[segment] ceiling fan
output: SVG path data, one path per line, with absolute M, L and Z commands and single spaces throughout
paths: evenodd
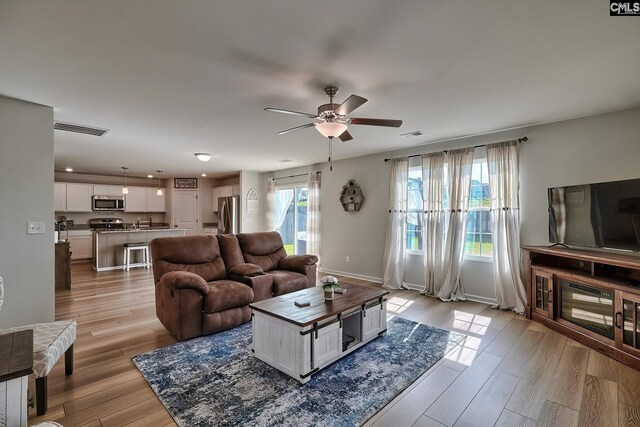
M 348 141 L 354 139 L 348 131 L 348 125 L 362 125 L 392 127 L 396 128 L 402 126 L 402 120 L 381 119 L 367 118 L 351 118 L 346 116 L 369 100 L 356 95 L 352 95 L 341 104 L 337 104 L 333 102 L 333 98 L 337 93 L 339 89 L 335 86 L 327 86 L 323 90 L 329 98 L 329 103 L 323 104 L 318 107 L 317 114 L 307 113 L 277 108 L 268 107 L 263 110 L 268 111 L 303 116 L 321 121 L 314 123 L 310 123 L 284 130 L 277 133 L 281 135 L 307 128 L 314 127 L 324 136 L 330 139 L 338 137 L 342 141 Z

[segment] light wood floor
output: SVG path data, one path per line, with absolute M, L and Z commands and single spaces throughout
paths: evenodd
M 410 291 L 395 291 L 389 297 L 389 314 L 464 333 L 469 337 L 370 420 L 366 425 L 399 427 L 456 426 L 625 426 L 640 425 L 640 373 L 548 329 L 513 313 L 494 310 L 483 304 L 471 302 L 443 303 Z M 49 410 L 45 417 L 37 418 L 32 413 L 31 424 L 47 419 L 58 421 L 65 426 L 176 425 L 131 361 L 131 356 L 176 342 L 155 317 L 152 272 L 144 269 L 95 273 L 88 264 L 75 264 L 73 268 L 73 289 L 56 294 L 56 319 L 76 319 L 78 323 L 74 374 L 66 377 L 62 359 L 49 376 Z M 344 279 L 349 282 L 377 286 L 360 280 Z

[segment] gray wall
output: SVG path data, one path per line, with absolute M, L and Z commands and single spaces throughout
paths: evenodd
M 264 184 L 265 180 L 262 173 L 249 171 L 241 171 L 240 176 L 240 231 L 244 233 L 266 231 L 266 188 Z M 255 213 L 247 213 L 247 194 L 253 188 L 258 194 L 258 198 L 259 212 Z
M 382 262 L 387 224 L 389 164 L 383 162 L 383 158 L 425 153 L 502 141 L 528 135 L 529 141 L 521 145 L 521 199 L 522 215 L 521 236 L 522 244 L 548 244 L 546 189 L 551 186 L 575 184 L 640 177 L 640 108 L 554 123 L 418 146 L 408 149 L 336 161 L 332 173 L 326 164 L 269 173 L 263 176 L 281 176 L 321 169 L 323 173 L 321 194 L 322 236 L 322 270 L 378 280 L 382 277 Z M 487 302 L 494 301 L 492 264 L 488 262 L 464 260 L 462 277 L 467 293 L 471 298 Z M 343 212 L 337 196 L 349 178 L 355 179 L 364 192 L 366 199 L 361 211 L 356 213 Z M 409 256 L 406 277 L 412 283 L 424 283 L 421 256 Z M 340 148 L 338 144 L 335 151 L 338 156 Z M 346 255 L 351 257 L 351 262 L 346 262 Z
M 523 145 L 521 153 L 521 200 L 522 216 L 521 239 L 523 244 L 548 244 L 547 187 L 573 185 L 625 179 L 640 178 L 640 108 L 628 110 L 585 118 L 532 127 L 528 132 L 531 142 Z
M 0 313 L 0 329 L 8 327 L 33 323 L 53 321 L 55 308 L 54 295 L 53 190 L 54 172 L 53 123 L 53 108 L 0 96 L 0 274 L 4 279 L 5 295 L 4 304 Z M 45 221 L 45 234 L 27 235 L 27 221 Z

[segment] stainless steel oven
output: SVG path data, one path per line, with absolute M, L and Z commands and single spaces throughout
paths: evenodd
M 559 280 L 561 295 L 560 308 L 561 318 L 572 323 L 614 340 L 615 331 L 614 320 L 614 292 L 607 289 L 593 287 L 563 279 Z
M 92 211 L 125 211 L 125 196 L 92 196 Z

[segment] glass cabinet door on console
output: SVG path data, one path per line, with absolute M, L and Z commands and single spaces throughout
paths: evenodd
M 617 292 L 618 296 L 617 301 L 615 325 L 617 329 L 616 338 L 616 347 L 640 357 L 640 295 L 623 292 Z
M 553 275 L 552 273 L 532 268 L 532 281 L 534 305 L 533 308 L 537 314 L 550 318 L 553 318 Z

